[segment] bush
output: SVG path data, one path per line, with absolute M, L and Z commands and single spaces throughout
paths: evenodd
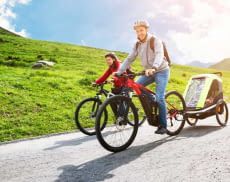
M 48 83 L 51 87 L 55 89 L 59 89 L 60 87 L 59 83 L 52 82 L 48 82 Z
M 43 60 L 44 59 L 42 55 L 37 55 L 37 60 Z
M 88 70 L 84 73 L 87 75 L 96 75 L 97 73 L 96 72 L 91 70 Z
M 78 81 L 80 85 L 84 86 L 88 86 L 91 85 L 92 81 L 92 78 L 86 77 L 87 78 L 83 78 Z
M 6 57 L 5 60 L 9 60 L 12 61 L 10 60 L 20 61 L 22 59 L 20 57 L 16 57 L 15 55 L 15 57 L 10 55 Z
M 57 60 L 55 58 L 51 57 L 50 56 L 49 61 L 57 63 Z

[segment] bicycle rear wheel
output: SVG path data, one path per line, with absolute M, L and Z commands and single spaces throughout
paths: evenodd
M 183 128 L 185 124 L 185 111 L 186 107 L 185 102 L 181 94 L 176 91 L 170 91 L 172 92 L 168 92 L 165 97 L 166 98 L 167 112 L 167 127 L 168 133 L 166 134 L 173 136 L 179 134 Z
M 118 95 L 112 97 L 107 99 L 101 106 L 98 112 L 96 119 L 96 123 L 95 127 L 97 138 L 100 143 L 103 147 L 109 151 L 114 152 L 119 152 L 124 150 L 131 145 L 135 138 L 137 133 L 138 127 L 138 117 L 136 109 L 130 98 L 124 96 Z M 103 124 L 102 113 L 103 115 L 105 109 L 108 113 L 108 120 L 105 129 L 103 130 L 100 129 Z M 132 125 L 128 124 L 132 122 Z
M 87 135 L 94 135 L 96 134 L 95 129 L 95 121 L 96 115 L 99 109 L 99 106 L 102 104 L 100 100 L 96 98 L 88 98 L 79 103 L 79 104 L 76 109 L 75 114 L 75 122 L 78 129 L 83 133 Z M 102 131 L 106 124 L 108 116 L 106 110 L 104 110 L 102 115 L 103 119 L 103 124 L 101 128 L 102 129 Z

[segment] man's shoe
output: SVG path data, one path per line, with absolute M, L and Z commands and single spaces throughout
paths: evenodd
M 163 126 L 158 126 L 157 131 L 156 129 L 155 134 L 157 134 L 162 127 Z
M 167 133 L 167 129 L 163 127 L 159 128 L 157 128 L 159 129 L 154 132 L 157 134 L 166 134 Z

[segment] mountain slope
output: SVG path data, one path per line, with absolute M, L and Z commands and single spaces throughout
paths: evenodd
M 0 141 L 4 141 L 30 137 L 51 133 L 75 130 L 75 125 L 73 120 L 75 107 L 83 98 L 95 96 L 95 89 L 90 86 L 90 83 L 96 79 L 107 67 L 104 60 L 104 55 L 108 50 L 99 49 L 74 45 L 63 43 L 35 40 L 25 38 L 6 33 L 0 33 L 0 126 Z M 171 78 L 167 90 L 177 90 L 183 93 L 188 80 L 191 75 L 207 72 L 213 72 L 213 70 L 203 69 L 187 66 L 173 65 L 171 72 Z M 37 59 L 44 59 L 56 62 L 55 66 L 51 68 L 45 68 L 41 70 L 34 70 L 30 68 Z M 230 100 L 230 88 L 228 84 L 230 83 L 230 72 L 224 72 L 224 87 L 228 101 Z M 140 62 L 136 60 L 133 66 L 134 70 L 141 71 Z M 117 52 L 118 57 L 122 60 L 128 55 L 124 53 Z M 110 90 L 110 84 L 105 87 Z
M 230 58 L 227 58 L 215 64 L 210 66 L 210 68 L 220 70 L 225 70 L 230 71 Z
M 193 61 L 188 64 L 186 65 L 191 66 L 204 68 L 208 68 L 211 64 L 210 63 L 206 63 L 199 61 Z

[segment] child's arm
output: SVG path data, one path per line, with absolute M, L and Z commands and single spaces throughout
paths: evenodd
M 100 84 L 106 81 L 107 79 L 111 74 L 111 70 L 109 69 L 107 69 L 103 75 L 95 81 L 97 83 L 95 84 Z

